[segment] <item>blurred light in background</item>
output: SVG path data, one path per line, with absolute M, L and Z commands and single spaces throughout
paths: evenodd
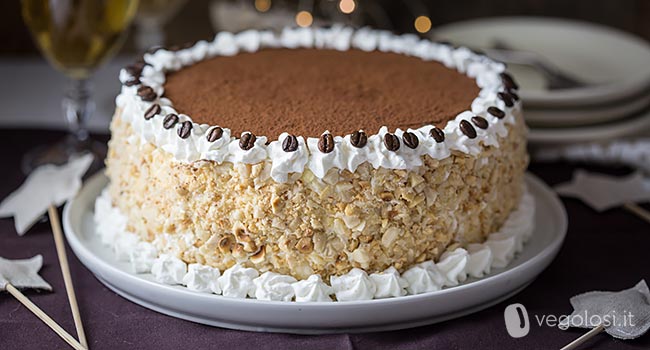
M 270 9 L 272 2 L 271 0 L 255 0 L 255 1 L 254 5 L 256 10 L 260 12 L 266 12 Z
M 339 3 L 339 8 L 341 12 L 345 14 L 349 14 L 353 12 L 355 10 L 356 4 L 354 0 L 341 0 Z
M 302 11 L 298 12 L 295 18 L 295 20 L 298 26 L 303 27 L 307 27 L 311 26 L 313 22 L 313 18 L 311 13 L 307 11 Z
M 419 16 L 415 19 L 414 23 L 414 26 L 416 30 L 420 33 L 424 33 L 428 32 L 431 28 L 432 27 L 432 23 L 429 17 L 425 16 Z

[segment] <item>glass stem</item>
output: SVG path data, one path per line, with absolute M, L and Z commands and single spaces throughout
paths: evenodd
M 73 79 L 71 86 L 67 91 L 62 102 L 64 115 L 68 124 L 68 128 L 73 137 L 74 142 L 78 145 L 86 142 L 89 138 L 89 134 L 86 123 L 94 112 L 95 104 L 92 98 L 90 85 L 87 79 Z
M 164 45 L 165 39 L 165 35 L 161 23 L 154 20 L 148 21 L 143 20 L 137 24 L 137 29 L 135 39 L 136 46 L 139 52 L 145 52 L 150 48 L 158 46 Z

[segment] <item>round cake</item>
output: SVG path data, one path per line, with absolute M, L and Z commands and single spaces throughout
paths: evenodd
M 212 42 L 204 41 L 178 48 L 151 50 L 137 63 L 121 70 L 122 91 L 117 98 L 106 170 L 110 183 L 98 222 L 109 220 L 128 234 L 117 243 L 113 233 L 106 240 L 143 272 L 151 271 L 161 279 L 181 284 L 206 279 L 208 271 L 220 276 L 215 288 L 227 296 L 226 289 L 246 278 L 251 280 L 263 273 L 265 278 L 233 294 L 256 297 L 255 284 L 261 299 L 299 300 L 300 289 L 289 296 L 269 293 L 269 285 L 329 282 L 337 299 L 369 297 L 344 294 L 363 281 L 376 281 L 365 295 L 417 293 L 430 290 L 437 270 L 444 278 L 461 280 L 468 274 L 478 277 L 510 259 L 521 244 L 518 231 L 529 231 L 530 210 L 512 219 L 525 197 L 524 173 L 527 166 L 526 135 L 516 83 L 505 71 L 505 65 L 468 49 L 388 32 L 335 26 L 331 28 L 287 28 L 280 33 L 251 30 L 236 34 L 219 33 Z M 386 276 L 398 287 L 383 288 L 379 281 Z M 461 273 L 449 276 L 454 267 Z

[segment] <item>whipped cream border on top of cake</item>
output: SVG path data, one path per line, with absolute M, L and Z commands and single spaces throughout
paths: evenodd
M 374 168 L 409 169 L 423 165 L 422 156 L 427 155 L 435 159 L 444 159 L 456 151 L 477 156 L 483 145 L 499 147 L 499 137 L 506 137 L 509 131 L 505 124 L 515 124 L 515 115 L 521 112 L 521 103 L 516 93 L 517 85 L 505 71 L 505 65 L 463 47 L 456 48 L 417 37 L 413 34 L 395 35 L 389 32 L 364 28 L 356 30 L 335 24 L 332 28 L 285 28 L 279 35 L 269 31 L 248 30 L 237 34 L 225 32 L 218 33 L 213 41 L 200 41 L 192 46 L 173 51 L 161 49 L 144 54 L 143 61 L 120 71 L 122 89 L 116 100 L 122 119 L 130 123 L 142 140 L 153 144 L 172 154 L 176 160 L 188 163 L 201 160 L 253 164 L 265 161 L 270 162 L 272 169 L 270 175 L 276 182 L 287 182 L 292 173 L 302 173 L 307 167 L 319 178 L 323 178 L 330 168 L 346 169 L 353 172 L 364 162 L 370 162 Z M 262 48 L 312 48 L 345 51 L 352 48 L 368 51 L 391 52 L 418 57 L 426 61 L 435 60 L 474 79 L 481 90 L 471 104 L 470 109 L 459 114 L 441 130 L 432 125 L 424 125 L 416 129 L 397 129 L 392 133 L 384 126 L 377 134 L 367 135 L 361 130 L 363 143 L 353 142 L 351 135 L 331 135 L 327 131 L 319 138 L 285 134 L 267 144 L 267 137 L 246 132 L 237 139 L 226 126 L 212 126 L 194 123 L 190 116 L 178 113 L 173 107 L 173 102 L 164 97 L 165 72 L 176 71 L 202 60 L 218 56 L 231 56 L 241 52 L 255 52 Z
M 379 273 L 369 273 L 356 267 L 342 276 L 331 276 L 330 281 L 323 281 L 320 275 L 314 274 L 303 280 L 269 271 L 260 274 L 258 270 L 237 264 L 224 271 L 202 264 L 187 264 L 178 257 L 182 247 L 188 248 L 183 234 L 160 235 L 152 242 L 143 241 L 135 234 L 127 231 L 127 219 L 118 208 L 112 206 L 110 194 L 106 188 L 96 200 L 94 217 L 96 233 L 104 245 L 111 247 L 117 260 L 129 262 L 133 272 L 139 274 L 151 273 L 155 281 L 163 284 L 184 286 L 196 292 L 214 294 L 235 298 L 253 298 L 261 300 L 308 302 L 331 302 L 334 294 L 338 302 L 389 298 L 437 291 L 444 288 L 456 286 L 470 278 L 479 279 L 490 273 L 492 268 L 505 268 L 523 248 L 534 230 L 535 198 L 525 189 L 516 210 L 512 211 L 498 232 L 491 233 L 483 243 L 472 243 L 462 247 L 457 245 L 442 254 L 438 262 L 426 261 L 415 265 L 400 274 L 393 266 Z

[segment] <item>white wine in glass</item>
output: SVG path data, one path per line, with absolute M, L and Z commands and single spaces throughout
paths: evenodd
M 23 159 L 23 171 L 28 172 L 40 165 L 49 163 L 60 164 L 67 162 L 69 158 L 87 152 L 92 152 L 99 162 L 105 152 L 105 147 L 89 138 L 86 122 L 92 114 L 95 107 L 88 81 L 89 76 L 103 63 L 111 58 L 121 46 L 125 38 L 125 33 L 132 21 L 137 10 L 138 0 L 22 0 L 22 12 L 24 20 L 40 50 L 52 65 L 72 80 L 71 86 L 64 95 L 62 107 L 71 134 L 61 143 L 51 146 L 39 148 L 28 153 Z

